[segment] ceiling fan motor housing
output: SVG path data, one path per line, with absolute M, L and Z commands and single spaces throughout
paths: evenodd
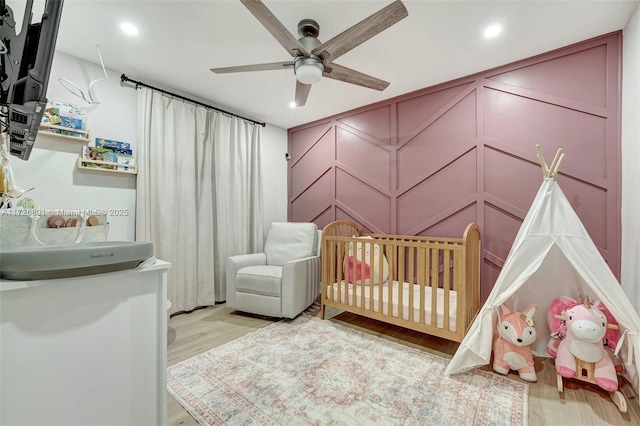
M 314 49 L 321 44 L 319 40 L 317 38 L 309 36 L 305 36 L 298 39 L 298 40 L 308 52 L 310 52 Z
M 316 83 L 321 79 L 324 68 L 321 58 L 311 52 L 309 56 L 299 55 L 294 58 L 294 70 L 297 80 L 304 84 L 312 84 Z M 319 25 L 314 21 L 310 19 L 306 19 L 299 22 L 298 27 L 298 32 L 302 37 L 298 40 L 307 51 L 310 52 L 322 43 L 316 38 L 319 33 Z

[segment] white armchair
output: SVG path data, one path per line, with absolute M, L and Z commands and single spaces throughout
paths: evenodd
M 232 256 L 228 258 L 226 273 L 227 287 L 226 304 L 239 311 L 280 318 L 294 318 L 313 303 L 320 293 L 320 273 L 321 269 L 320 254 L 321 237 L 316 225 L 312 223 L 274 222 L 270 227 L 265 244 L 264 253 L 257 253 Z

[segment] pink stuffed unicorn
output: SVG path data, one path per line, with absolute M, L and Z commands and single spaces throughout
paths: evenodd
M 553 300 L 548 310 L 548 324 L 552 334 L 547 347 L 547 351 L 552 357 L 556 357 L 557 352 L 560 341 L 566 337 L 566 326 L 565 321 L 558 318 L 563 315 L 569 309 L 579 304 L 583 304 L 583 301 L 578 301 L 566 296 L 562 296 L 561 298 Z M 618 327 L 614 328 L 609 327 L 603 339 L 603 345 L 611 352 L 616 348 L 619 338 L 619 332 Z M 612 314 L 602 302 L 595 302 L 598 308 L 606 317 L 609 325 L 614 324 L 619 325 Z M 617 371 L 622 371 L 622 367 L 618 360 L 614 358 L 614 362 Z
M 602 388 L 610 392 L 618 390 L 618 383 L 615 365 L 603 346 L 603 339 L 607 331 L 608 320 L 604 313 L 598 308 L 599 301 L 592 305 L 587 297 L 583 303 L 567 308 L 565 312 L 566 330 L 566 337 L 560 341 L 557 351 L 556 360 L 556 372 L 563 377 L 572 378 L 576 376 L 576 359 L 595 364 L 594 381 Z
M 532 382 L 537 381 L 537 376 L 535 371 L 532 351 L 530 346 L 536 339 L 537 335 L 533 319 L 537 309 L 536 304 L 530 307 L 522 313 L 511 311 L 504 305 L 501 305 L 498 326 L 494 334 L 493 343 L 493 350 L 494 354 L 493 369 L 497 372 L 504 375 L 508 374 L 510 370 L 514 370 L 518 371 L 520 377 L 524 380 Z

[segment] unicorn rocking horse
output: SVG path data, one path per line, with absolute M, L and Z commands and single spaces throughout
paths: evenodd
M 599 309 L 599 302 L 591 304 L 587 295 L 582 303 L 577 302 L 574 306 L 569 307 L 560 315 L 556 315 L 557 319 L 564 321 L 566 325 L 566 336 L 560 341 L 557 351 L 555 364 L 556 368 L 558 388 L 559 392 L 563 392 L 563 378 L 573 378 L 597 385 L 609 392 L 612 399 L 621 412 L 626 412 L 626 401 L 623 395 L 618 390 L 618 382 L 616 368 L 611 358 L 603 346 L 603 339 L 609 327 L 613 328 L 618 326 L 608 324 L 607 316 Z

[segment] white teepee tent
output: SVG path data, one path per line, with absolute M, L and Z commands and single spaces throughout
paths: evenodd
M 538 338 L 531 347 L 536 356 L 547 356 L 546 348 L 550 335 L 546 317 L 551 302 L 563 295 L 579 300 L 588 294 L 591 300 L 602 300 L 619 324 L 621 335 L 617 350 L 625 369 L 624 373 L 637 393 L 640 386 L 639 378 L 640 364 L 640 318 L 557 183 L 555 177 L 564 154 L 559 150 L 550 168 L 546 165 L 538 146 L 538 154 L 545 178 L 522 225 L 494 286 L 485 303 L 446 369 L 445 374 L 453 374 L 490 363 L 492 348 L 492 336 L 496 322 L 496 309 L 505 301 L 510 308 L 521 312 L 532 304 L 537 304 L 538 308 L 535 320 Z

